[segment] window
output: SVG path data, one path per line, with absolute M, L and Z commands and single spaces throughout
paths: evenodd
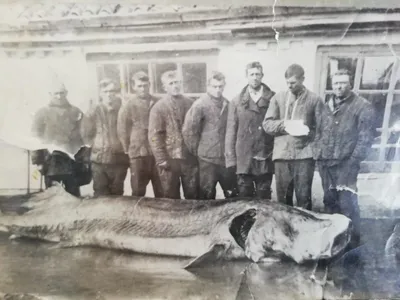
M 369 101 L 375 109 L 377 116 L 375 123 L 376 129 L 376 133 L 372 148 L 365 162 L 368 165 L 378 165 L 384 163 L 400 161 L 399 155 L 395 155 L 396 148 L 400 148 L 400 132 L 395 130 L 393 126 L 396 122 L 400 122 L 400 63 L 397 55 L 392 54 L 395 52 L 400 52 L 398 48 L 394 49 L 382 48 L 374 47 L 373 49 L 365 47 L 364 49 L 360 46 L 352 47 L 322 47 L 318 49 L 320 60 L 321 76 L 319 86 L 321 94 L 325 95 L 325 99 L 333 95 L 331 77 L 338 69 L 345 68 L 349 70 L 352 75 L 351 82 L 354 92 L 355 92 Z
M 104 55 L 99 57 L 95 55 L 87 58 L 95 67 L 96 79 L 98 83 L 103 77 L 110 77 L 121 83 L 121 94 L 124 96 L 134 93 L 131 84 L 131 79 L 133 74 L 139 71 L 143 71 L 148 74 L 150 81 L 150 91 L 153 95 L 162 96 L 165 92 L 160 78 L 165 71 L 176 70 L 182 77 L 182 92 L 189 97 L 197 98 L 202 94 L 206 92 L 206 87 L 207 77 L 210 72 L 217 64 L 215 51 L 211 50 L 201 51 L 171 52 L 167 53 L 140 54 L 122 56 Z M 114 57 L 114 59 L 109 58 Z

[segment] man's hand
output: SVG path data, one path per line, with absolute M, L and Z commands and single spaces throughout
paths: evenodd
M 166 161 L 163 162 L 158 165 L 161 169 L 165 170 L 169 170 L 170 168 L 170 166 L 168 162 Z
M 228 172 L 232 173 L 236 173 L 236 165 L 232 166 L 231 166 L 227 168 Z

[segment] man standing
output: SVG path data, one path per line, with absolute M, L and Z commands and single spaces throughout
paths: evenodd
M 153 107 L 150 113 L 149 126 L 149 141 L 156 163 L 162 185 L 163 193 L 163 197 L 180 199 L 180 182 L 181 180 L 185 199 L 198 199 L 198 166 L 196 157 L 190 154 L 183 140 L 182 129 L 186 114 L 194 101 L 181 94 L 181 81 L 176 71 L 166 71 L 161 78 L 162 82 L 167 95 L 158 101 Z
M 66 97 L 68 93 L 63 83 L 54 81 L 50 91 L 51 100 L 48 106 L 42 108 L 35 114 L 32 126 L 32 135 L 40 139 L 43 143 L 55 145 L 63 149 L 70 154 L 76 154 L 83 145 L 83 142 L 80 133 L 80 125 L 83 114 L 80 109 L 70 104 Z M 62 183 L 65 187 L 66 191 L 76 196 L 80 196 L 80 183 L 76 172 L 77 168 L 77 163 L 66 154 L 62 152 L 55 151 L 51 154 L 47 151 L 41 150 L 32 152 L 32 163 L 38 165 L 45 180 L 45 185 L 47 189 L 51 186 L 53 181 Z
M 226 198 L 234 196 L 236 179 L 235 174 L 225 167 L 225 157 L 224 157 L 226 126 L 229 101 L 222 96 L 225 85 L 225 77 L 222 73 L 213 71 L 208 81 L 207 92 L 208 93 L 198 99 L 187 112 L 183 128 L 183 137 L 188 149 L 193 155 L 198 157 L 199 167 L 199 195 L 200 199 L 215 199 L 216 195 L 216 184 L 219 182 Z
M 357 178 L 360 168 L 361 161 L 365 159 L 368 151 L 372 145 L 374 130 L 375 111 L 368 101 L 351 91 L 350 74 L 347 70 L 340 70 L 332 76 L 332 83 L 334 96 L 326 100 L 318 113 L 317 126 L 314 151 L 314 157 L 317 161 L 324 191 L 324 204 L 326 213 L 340 213 L 350 218 L 353 226 L 351 247 L 356 247 L 360 240 L 360 216 L 357 192 Z
M 262 65 L 258 62 L 252 62 L 246 66 L 246 74 L 249 84 L 245 86 L 237 97 L 232 100 L 229 106 L 225 146 L 226 156 L 226 166 L 229 168 L 236 168 L 237 180 L 239 192 L 239 196 L 246 197 L 252 197 L 256 195 L 257 197 L 271 199 L 271 185 L 273 174 L 272 152 L 273 150 L 273 137 L 264 132 L 262 125 L 263 120 L 270 103 L 270 100 L 275 93 L 266 85 L 262 83 L 263 73 Z
M 89 111 L 83 119 L 81 130 L 85 143 L 92 145 L 91 154 L 93 181 L 94 196 L 111 195 L 123 195 L 124 189 L 124 181 L 127 173 L 128 165 L 128 157 L 124 152 L 121 144 L 117 136 L 117 121 L 118 115 L 121 105 L 121 99 L 116 95 L 119 90 L 116 83 L 110 79 L 103 79 L 100 83 L 100 100 L 98 104 Z
M 135 93 L 120 110 L 118 121 L 118 136 L 122 144 L 125 153 L 129 154 L 130 162 L 131 183 L 132 195 L 140 197 L 145 196 L 147 184 L 151 181 L 155 197 L 162 197 L 162 188 L 148 139 L 149 117 L 150 111 L 158 99 L 154 97 L 150 94 L 150 85 L 149 78 L 145 72 L 138 72 L 132 76 L 132 87 Z
M 288 89 L 275 95 L 272 99 L 263 123 L 264 130 L 275 137 L 274 143 L 273 158 L 275 165 L 275 178 L 278 202 L 293 206 L 293 190 L 295 190 L 297 202 L 298 206 L 310 210 L 312 209 L 312 193 L 311 193 L 315 167 L 315 162 L 313 159 L 312 144 L 314 139 L 315 133 L 317 107 L 322 104 L 322 99 L 308 89 L 303 85 L 304 77 L 304 70 L 299 64 L 294 64 L 289 66 L 285 73 L 285 77 Z M 298 136 L 292 135 L 288 133 L 288 123 L 294 120 L 299 121 L 308 127 L 309 132 Z

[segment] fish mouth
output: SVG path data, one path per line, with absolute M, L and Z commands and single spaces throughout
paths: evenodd
M 256 209 L 249 209 L 242 214 L 238 216 L 237 216 L 233 219 L 229 228 L 229 230 L 232 236 L 238 245 L 243 249 L 245 249 L 245 242 L 248 236 L 250 230 L 254 224 L 256 220 L 256 217 L 257 213 Z
M 347 229 L 335 237 L 333 241 L 333 245 L 331 251 L 331 257 L 335 256 L 343 251 L 349 243 L 351 238 L 351 227 L 350 225 Z

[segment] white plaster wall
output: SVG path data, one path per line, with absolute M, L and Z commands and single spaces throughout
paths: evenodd
M 2 56 L 1 65 L 3 74 L 0 78 L 1 101 L 0 130 L 0 137 L 11 133 L 14 135 L 24 136 L 29 135 L 33 115 L 39 108 L 46 105 L 49 101 L 49 87 L 51 82 L 58 79 L 64 83 L 68 91 L 68 98 L 72 104 L 86 111 L 88 104 L 88 78 L 85 57 L 78 51 L 66 52 L 60 51 L 52 54 L 47 57 L 39 57 L 35 56 L 27 58 L 20 57 L 10 58 Z
M 0 105 L 0 138 L 11 138 L 22 141 L 29 136 L 34 113 L 41 107 L 46 105 L 49 100 L 48 88 L 52 80 L 57 76 L 63 81 L 68 91 L 68 98 L 72 104 L 77 106 L 85 112 L 88 108 L 88 79 L 85 58 L 79 51 L 67 53 L 61 52 L 55 53 L 49 57 L 33 57 L 25 58 L 21 57 L 11 58 L 2 56 L 0 62 L 2 73 L 0 81 L 1 100 Z M 23 149 L 2 143 L 0 143 L 0 192 L 5 193 L 9 189 L 26 189 L 28 185 L 28 161 L 27 152 Z M 30 189 L 38 189 L 40 185 L 40 176 L 35 176 L 35 166 L 30 165 Z

